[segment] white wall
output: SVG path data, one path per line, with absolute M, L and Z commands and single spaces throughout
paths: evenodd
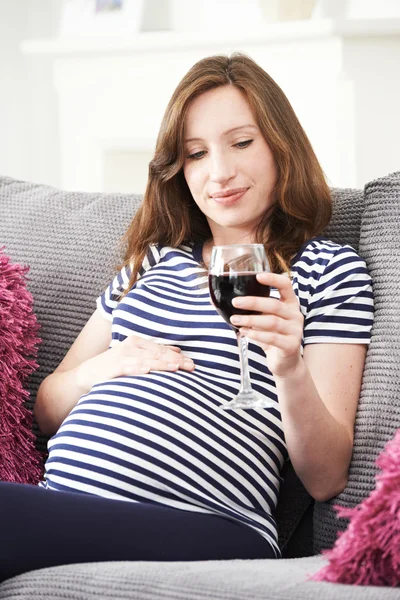
M 22 55 L 19 49 L 20 42 L 24 39 L 31 38 L 50 37 L 54 34 L 59 6 L 59 0 L 0 0 L 0 174 L 22 179 L 48 183 L 57 186 L 60 181 L 60 168 L 58 134 L 57 100 L 52 81 L 50 60 L 42 57 L 28 58 Z
M 0 0 L 0 174 L 61 187 L 66 180 L 62 173 L 65 168 L 65 156 L 61 166 L 62 143 L 67 134 L 73 135 L 60 127 L 58 111 L 69 102 L 67 97 L 58 98 L 53 83 L 54 56 L 44 53 L 21 54 L 20 41 L 35 38 L 51 38 L 56 36 L 62 0 Z M 287 93 L 301 119 L 322 163 L 335 166 L 326 170 L 332 185 L 360 186 L 369 180 L 400 168 L 400 120 L 398 109 L 400 95 L 399 60 L 399 26 L 395 35 L 387 40 L 379 51 L 382 55 L 388 44 L 393 44 L 392 59 L 385 69 L 375 66 L 377 54 L 374 49 L 368 69 L 364 68 L 366 52 L 362 42 L 347 44 L 347 48 L 359 47 L 359 52 L 354 51 L 351 58 L 344 57 L 344 81 L 342 87 L 342 109 L 321 128 L 316 113 L 309 118 L 297 105 L 293 87 L 296 83 L 296 68 L 286 81 L 284 74 L 271 72 Z M 115 165 L 115 156 L 107 156 L 108 162 L 96 169 L 104 171 L 102 177 L 106 182 L 105 188 L 115 190 L 121 180 L 120 172 Z M 153 7 L 159 2 L 170 3 L 170 7 L 185 3 L 186 11 L 180 22 L 176 14 L 170 21 L 179 29 L 190 22 L 189 5 L 198 8 L 200 0 L 145 0 Z M 345 149 L 336 160 L 332 158 L 333 149 L 329 147 L 329 141 L 319 145 L 320 129 L 328 141 L 339 135 L 341 141 L 337 146 Z M 77 93 L 74 119 L 85 125 L 84 111 L 79 111 L 86 102 Z M 361 72 L 364 84 L 359 94 L 353 91 L 351 78 L 353 72 Z M 90 171 L 82 161 L 73 170 L 77 184 L 84 189 L 92 189 L 95 185 L 81 186 L 78 170 Z M 79 138 L 74 148 L 96 163 L 90 147 L 79 146 Z M 214 0 L 218 2 L 241 3 L 254 7 L 257 0 Z M 116 60 L 117 70 L 122 72 L 124 63 L 120 55 Z M 176 68 L 172 64 L 166 75 L 171 82 Z M 81 68 L 87 57 L 76 56 L 77 67 Z M 148 113 L 153 102 L 151 97 L 145 100 Z M 353 146 L 357 151 L 357 166 L 351 153 Z M 124 163 L 131 159 L 119 148 Z M 167 91 L 165 85 L 158 93 L 162 99 Z M 154 56 L 150 51 L 148 58 L 150 62 Z M 96 182 L 96 190 L 104 188 Z M 124 119 L 124 115 L 118 114 L 115 118 Z M 324 70 L 330 66 L 324 61 Z M 131 187 L 128 178 L 125 186 Z M 76 76 L 75 70 L 71 75 L 71 79 Z M 245 31 L 253 31 L 247 25 Z M 324 102 L 321 111 L 328 106 Z M 126 191 L 126 187 L 122 186 L 120 191 Z M 126 72 L 120 76 L 126 79 Z M 381 111 L 382 101 L 385 109 Z

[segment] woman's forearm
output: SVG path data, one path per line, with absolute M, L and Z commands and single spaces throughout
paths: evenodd
M 347 480 L 347 474 L 352 452 L 352 440 L 348 432 L 331 414 L 321 399 L 305 362 L 302 358 L 295 371 L 283 378 L 275 378 L 284 431 L 290 459 L 296 472 L 311 495 L 317 500 L 323 501 L 336 495 L 345 487 Z
M 191 371 L 195 368 L 192 360 L 177 348 L 163 345 L 139 336 L 128 336 L 125 340 L 113 347 L 97 354 L 85 352 L 90 356 L 82 361 L 82 351 L 77 352 L 68 360 L 64 359 L 59 368 L 44 380 L 39 388 L 35 405 L 35 415 L 40 429 L 47 434 L 54 434 L 77 403 L 80 397 L 89 392 L 95 384 L 122 376 L 131 376 L 142 375 L 151 371 L 175 371 L 179 369 Z

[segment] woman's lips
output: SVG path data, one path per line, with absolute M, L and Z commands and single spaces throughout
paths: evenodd
M 216 203 L 227 206 L 235 203 L 242 198 L 243 195 L 247 192 L 247 188 L 239 188 L 241 189 L 232 190 L 231 192 L 217 193 L 211 196 Z

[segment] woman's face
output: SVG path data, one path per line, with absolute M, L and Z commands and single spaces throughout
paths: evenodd
M 186 181 L 195 202 L 207 218 L 215 244 L 254 242 L 254 231 L 263 215 L 273 202 L 272 193 L 277 177 L 277 170 L 271 151 L 258 126 L 251 109 L 243 93 L 232 84 L 210 90 L 195 98 L 189 107 L 185 123 L 185 160 L 183 168 Z

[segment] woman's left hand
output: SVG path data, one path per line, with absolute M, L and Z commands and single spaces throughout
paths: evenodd
M 240 329 L 241 334 L 258 343 L 265 351 L 267 355 L 267 365 L 272 374 L 278 377 L 285 377 L 295 370 L 301 360 L 301 346 L 303 331 L 304 318 L 300 310 L 299 301 L 293 290 L 290 279 L 285 275 L 264 272 L 257 274 L 257 279 L 261 284 L 270 286 L 278 289 L 280 293 L 280 300 L 275 298 L 246 296 L 233 299 L 232 303 L 234 307 L 242 309 L 262 313 L 255 315 L 232 315 L 231 323 Z

